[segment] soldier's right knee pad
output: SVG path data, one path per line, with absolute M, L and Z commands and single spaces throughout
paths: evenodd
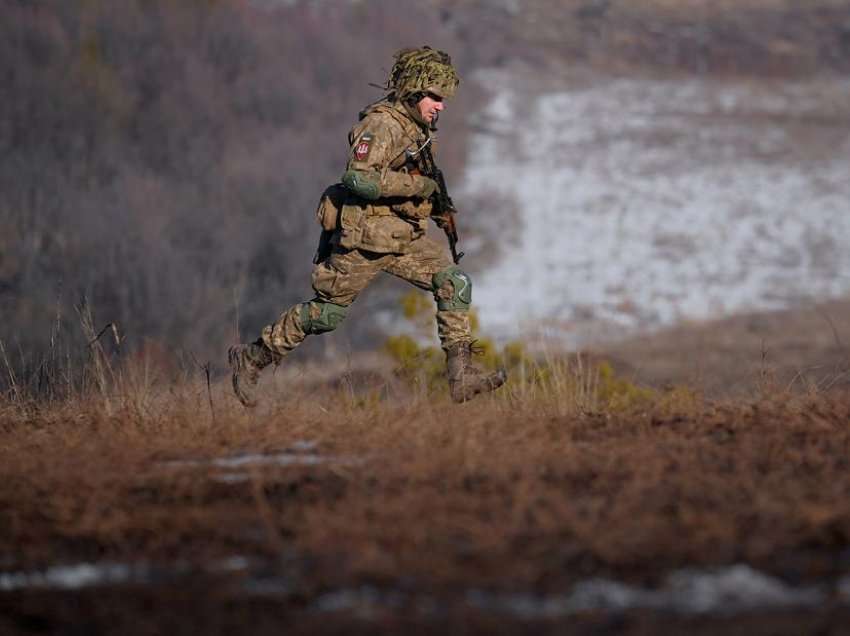
M 301 304 L 300 318 L 301 326 L 305 333 L 315 335 L 324 333 L 335 330 L 345 318 L 348 307 L 316 299 Z M 311 305 L 318 308 L 318 313 L 312 310 Z
M 432 279 L 432 286 L 439 310 L 460 311 L 468 311 L 471 305 L 472 283 L 470 277 L 459 267 L 455 265 L 436 273 Z M 448 289 L 446 284 L 451 282 L 450 296 L 446 293 L 440 293 Z

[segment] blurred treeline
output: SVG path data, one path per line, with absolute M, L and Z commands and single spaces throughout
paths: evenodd
M 309 296 L 310 262 L 316 237 L 313 210 L 320 191 L 339 176 L 345 160 L 347 132 L 361 107 L 382 95 L 368 83 L 383 83 L 396 48 L 427 43 L 451 51 L 465 81 L 441 124 L 441 162 L 452 187 L 460 184 L 467 154 L 467 133 L 485 96 L 471 79 L 476 68 L 525 62 L 524 71 L 547 77 L 582 67 L 611 72 L 798 73 L 848 70 L 850 47 L 847 1 L 791 3 L 780 0 L 706 0 L 629 2 L 610 0 L 420 0 L 0 0 L 0 339 L 13 367 L 33 369 L 59 345 L 78 346 L 82 340 L 74 307 L 86 297 L 96 328 L 109 322 L 119 324 L 125 347 L 190 351 L 199 359 L 220 360 L 229 342 L 253 336 L 282 309 Z M 466 233 L 488 225 L 499 235 L 504 224 L 494 223 L 494 199 L 461 200 Z M 344 334 L 355 347 L 368 342 L 376 302 L 354 308 Z
M 361 108 L 383 94 L 368 83 L 383 83 L 396 48 L 427 43 L 450 50 L 466 75 L 469 45 L 441 26 L 441 13 L 418 3 L 383 1 L 371 2 L 247 3 L 234 0 L 0 0 L 0 264 L 1 338 L 14 365 L 35 366 L 63 329 L 81 339 L 73 307 L 86 297 L 97 326 L 117 322 L 129 348 L 146 346 L 192 351 L 199 358 L 218 358 L 240 329 L 247 338 L 291 303 L 308 298 L 310 264 L 317 232 L 313 212 L 320 192 L 341 175 L 347 155 L 346 135 Z M 461 170 L 464 162 L 461 114 L 479 99 L 469 82 L 455 104 L 457 118 L 447 117 L 442 154 L 449 174 Z

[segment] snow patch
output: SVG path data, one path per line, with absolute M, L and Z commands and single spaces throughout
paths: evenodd
M 0 591 L 10 591 L 33 588 L 47 588 L 73 590 L 100 585 L 115 585 L 129 582 L 134 579 L 141 580 L 146 578 L 146 568 L 132 568 L 128 565 L 107 563 L 103 564 L 82 563 L 73 565 L 50 567 L 43 571 L 29 572 L 0 573 Z
M 714 318 L 744 311 L 782 309 L 804 300 L 819 301 L 850 293 L 850 189 L 850 157 L 842 150 L 850 141 L 840 117 L 829 111 L 831 95 L 850 91 L 850 82 L 759 84 L 694 79 L 677 81 L 615 79 L 598 81 L 592 86 L 538 96 L 521 111 L 519 91 L 507 89 L 495 94 L 484 119 L 486 131 L 475 134 L 462 196 L 490 192 L 495 184 L 514 195 L 522 206 L 518 242 L 507 246 L 499 263 L 476 276 L 474 298 L 485 332 L 502 339 L 543 332 L 577 344 L 590 340 L 611 339 L 692 319 Z M 511 86 L 509 80 L 489 84 Z
M 791 586 L 778 579 L 759 572 L 746 565 L 738 565 L 707 570 L 684 569 L 671 573 L 659 588 L 644 588 L 600 578 L 579 582 L 568 593 L 560 595 L 497 593 L 476 589 L 466 591 L 463 602 L 470 607 L 493 614 L 506 614 L 525 620 L 547 620 L 564 618 L 584 612 L 621 613 L 636 610 L 649 610 L 671 612 L 687 615 L 732 615 L 751 610 L 785 609 L 812 606 L 824 602 L 830 594 L 826 586 Z M 384 612 L 404 607 L 420 615 L 431 616 L 451 610 L 445 602 L 434 596 L 413 594 L 367 586 L 329 591 L 312 603 L 311 610 L 317 612 L 352 612 L 364 618 L 377 618 Z
M 163 462 L 164 466 L 171 468 L 198 467 L 208 466 L 216 468 L 225 469 L 225 471 L 215 475 L 213 479 L 222 483 L 237 483 L 250 481 L 252 474 L 233 470 L 257 466 L 276 466 L 280 467 L 299 466 L 314 466 L 326 464 L 333 464 L 352 465 L 362 461 L 354 458 L 323 455 L 314 452 L 318 445 L 315 441 L 298 441 L 287 449 L 276 453 L 242 453 L 229 456 L 209 459 L 175 460 Z
M 131 584 L 140 585 L 150 585 L 172 580 L 188 575 L 199 570 L 186 562 L 153 565 L 148 563 L 118 563 L 104 562 L 55 565 L 42 570 L 23 572 L 0 572 L 0 591 L 11 591 L 31 589 L 45 589 L 76 590 L 93 587 L 115 586 Z M 210 563 L 202 570 L 211 573 L 230 573 L 243 571 L 249 568 L 252 563 L 248 558 L 237 555 Z
M 823 591 L 815 587 L 791 587 L 777 579 L 758 572 L 745 565 L 737 565 L 712 571 L 682 570 L 671 574 L 659 589 L 646 589 L 604 579 L 595 579 L 577 584 L 569 595 L 561 596 L 506 595 L 502 596 L 478 593 L 468 598 L 471 604 L 483 609 L 500 610 L 524 618 L 556 618 L 588 611 L 624 612 L 629 610 L 644 609 L 671 611 L 684 614 L 733 614 L 752 609 L 783 608 L 815 605 L 826 599 Z

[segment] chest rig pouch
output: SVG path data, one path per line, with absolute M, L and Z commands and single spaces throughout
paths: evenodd
M 316 212 L 317 220 L 324 231 L 331 232 L 339 228 L 341 210 L 348 196 L 348 189 L 341 183 L 337 183 L 326 188 L 321 197 Z
M 390 253 L 403 254 L 409 251 L 411 242 L 425 233 L 418 223 L 412 222 L 398 216 L 391 211 L 389 206 L 371 203 L 350 201 L 342 206 L 340 216 L 339 245 L 348 249 L 357 248 L 379 253 Z

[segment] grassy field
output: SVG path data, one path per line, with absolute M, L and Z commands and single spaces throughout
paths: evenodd
M 766 362 L 757 354 L 749 392 L 737 385 L 729 397 L 710 397 L 693 387 L 638 383 L 594 358 L 571 355 L 514 370 L 513 381 L 497 395 L 457 407 L 440 390 L 430 393 L 376 372 L 349 372 L 319 383 L 306 370 L 282 369 L 267 384 L 271 398 L 255 412 L 237 407 L 225 378 L 208 388 L 202 373 L 175 379 L 153 371 L 118 371 L 84 395 L 51 403 L 8 398 L 0 406 L 0 634 L 368 633 L 402 630 L 424 633 L 699 633 L 847 634 L 850 612 L 841 579 L 850 567 L 850 394 L 838 371 L 832 384 L 767 382 Z M 826 590 L 815 604 L 694 612 L 660 606 L 571 608 L 553 601 L 588 581 L 610 581 L 644 590 L 662 590 L 671 573 L 743 565 L 792 587 L 815 585 Z M 106 567 L 106 575 L 79 584 L 80 567 Z

